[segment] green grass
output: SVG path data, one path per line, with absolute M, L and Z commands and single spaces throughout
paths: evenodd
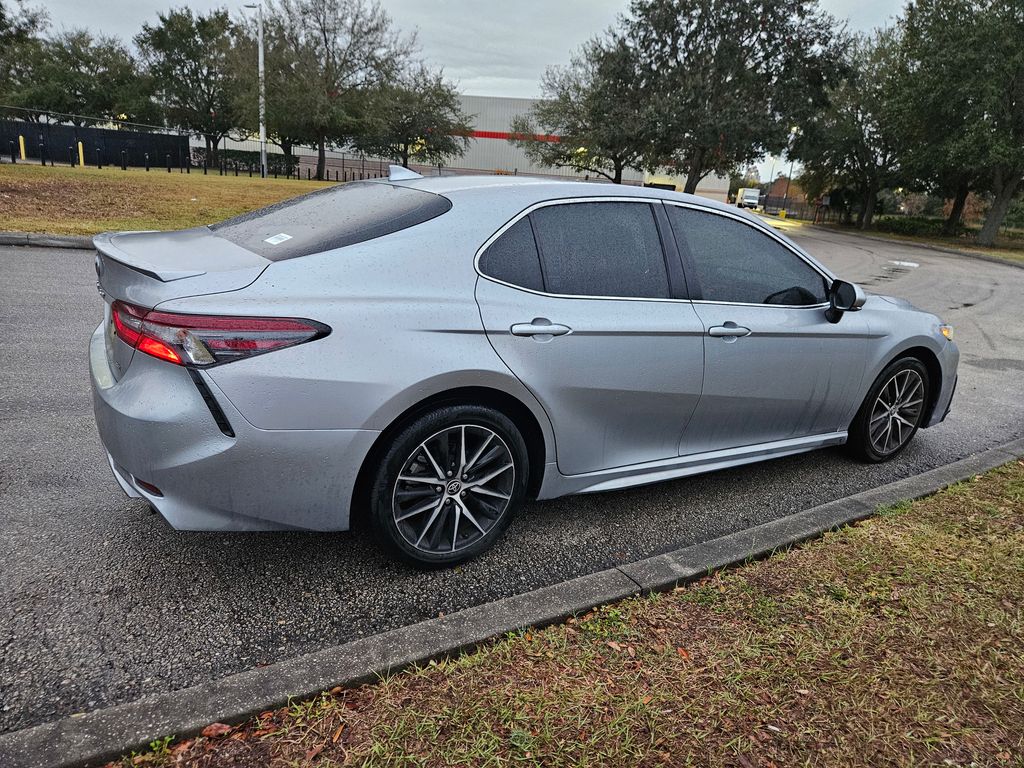
M 260 716 L 225 732 L 167 745 L 122 763 L 155 766 L 441 766 L 659 766 L 850 766 L 881 765 L 1008 766 L 1024 762 L 1024 464 L 1020 460 L 921 501 L 884 507 L 878 516 L 805 545 L 666 593 L 623 601 L 545 629 L 513 633 L 474 652 L 393 675 L 376 684 L 332 691 Z
M 24 164 L 0 164 L 0 230 L 79 235 L 89 235 L 112 230 L 160 230 L 179 229 L 211 223 L 325 186 L 327 182 L 206 175 L 140 169 L 47 167 Z

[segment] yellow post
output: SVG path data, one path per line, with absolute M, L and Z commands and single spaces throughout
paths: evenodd
M 79 141 L 77 144 L 79 163 L 80 168 L 85 166 L 84 155 L 83 142 Z
M 19 134 L 19 140 L 20 158 L 22 161 L 26 160 L 26 154 L 24 136 Z

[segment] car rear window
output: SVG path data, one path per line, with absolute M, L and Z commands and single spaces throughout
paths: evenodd
M 294 198 L 213 225 L 209 228 L 217 235 L 273 261 L 300 257 L 355 244 L 383 236 L 423 223 L 448 211 L 452 204 L 447 198 L 430 192 L 379 182 L 355 182 L 332 187 Z

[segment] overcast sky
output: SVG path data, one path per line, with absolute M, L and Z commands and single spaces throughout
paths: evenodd
M 509 0 L 497 3 L 484 3 L 479 0 L 381 0 L 399 28 L 406 31 L 417 30 L 422 54 L 432 65 L 443 67 L 448 77 L 458 82 L 460 89 L 468 94 L 520 97 L 538 97 L 538 81 L 546 66 L 567 62 L 570 51 L 611 25 L 628 4 L 627 0 Z M 211 0 L 102 0 L 93 4 L 78 0 L 42 0 L 49 13 L 53 29 L 83 27 L 130 40 L 145 22 L 155 21 L 157 12 L 185 4 L 200 12 L 225 5 L 234 13 L 240 12 L 244 1 L 228 3 Z M 852 29 L 865 30 L 888 24 L 902 7 L 902 0 L 820 0 L 823 7 L 841 20 L 847 20 Z

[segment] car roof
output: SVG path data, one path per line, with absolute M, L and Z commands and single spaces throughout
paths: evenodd
M 605 182 L 562 179 L 517 175 L 455 175 L 423 177 L 416 179 L 396 181 L 381 180 L 393 184 L 422 190 L 446 196 L 461 193 L 485 195 L 499 193 L 503 190 L 515 192 L 522 196 L 531 197 L 537 202 L 574 197 L 637 197 L 661 199 L 688 203 L 735 213 L 740 210 L 709 198 L 652 187 Z

